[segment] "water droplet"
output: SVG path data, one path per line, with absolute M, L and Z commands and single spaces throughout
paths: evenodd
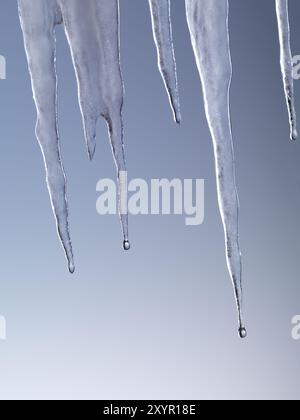
M 239 329 L 239 335 L 241 339 L 245 339 L 247 336 L 247 332 L 246 328 L 243 327 Z
M 129 251 L 131 247 L 130 242 L 127 240 L 126 239 L 123 243 L 123 248 L 125 251 Z

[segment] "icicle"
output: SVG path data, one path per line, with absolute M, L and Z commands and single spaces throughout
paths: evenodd
M 61 160 L 57 119 L 57 81 L 55 65 L 55 43 L 54 28 L 58 18 L 57 10 L 54 6 L 53 1 L 39 1 L 19 0 L 19 12 L 32 83 L 33 92 L 37 110 L 37 120 L 36 133 L 43 155 L 45 163 L 47 183 L 50 195 L 51 201 L 57 224 L 58 232 L 68 260 L 69 271 L 73 273 L 75 269 L 73 259 L 73 255 L 68 226 L 68 210 L 66 196 L 66 180 Z
M 79 98 L 84 125 L 87 144 L 90 158 L 94 157 L 96 125 L 98 119 L 101 115 L 107 122 L 112 149 L 117 169 L 119 192 L 119 198 L 123 195 L 125 186 L 122 180 L 121 173 L 126 172 L 126 166 L 123 139 L 123 124 L 122 119 L 123 97 L 123 83 L 120 65 L 119 0 L 71 0 L 57 0 L 62 10 L 63 19 L 77 77 L 79 92 Z M 123 246 L 126 251 L 130 248 L 128 237 L 128 215 L 120 213 L 120 217 L 122 225 L 124 238 Z
M 232 74 L 232 68 L 229 45 L 228 18 L 228 0 L 186 0 L 187 17 L 194 51 L 202 83 L 206 113 L 214 145 L 219 205 L 225 232 L 227 261 L 229 270 L 234 287 L 239 317 L 239 333 L 241 338 L 245 338 L 247 333 L 243 323 L 242 310 L 242 270 L 238 228 L 239 206 L 235 180 L 234 158 L 229 106 L 229 92 Z
M 47 181 L 53 208 L 56 217 L 59 235 L 67 256 L 70 272 L 74 272 L 73 255 L 68 226 L 68 211 L 66 195 L 66 182 L 60 154 L 57 115 L 57 79 L 55 67 L 55 26 L 63 21 L 71 51 L 78 83 L 79 97 L 88 152 L 91 160 L 95 151 L 96 125 L 99 116 L 105 117 L 108 127 L 112 149 L 117 168 L 119 184 L 119 197 L 123 197 L 126 186 L 122 180 L 122 173 L 126 173 L 126 168 L 123 141 L 122 109 L 123 105 L 123 85 L 120 64 L 119 35 L 119 4 L 118 0 L 64 0 L 18 0 L 20 19 L 23 32 L 25 45 L 38 117 L 36 134 L 44 156 L 47 176 Z M 128 216 L 120 211 L 124 240 L 123 246 L 126 251 L 130 248 L 128 237 Z
M 294 93 L 293 68 L 292 55 L 291 51 L 290 38 L 289 11 L 288 13 L 288 0 L 276 0 L 276 10 L 278 23 L 280 44 L 281 60 L 280 59 L 285 92 L 289 115 L 290 123 L 290 134 L 291 140 L 296 140 L 298 136 L 297 129 L 296 115 Z
M 168 93 L 171 106 L 174 114 L 174 118 L 177 123 L 181 122 L 180 102 L 179 98 L 177 76 L 175 55 L 173 46 L 171 16 L 170 0 L 149 0 L 152 22 L 154 39 L 156 44 L 158 56 L 158 65 Z

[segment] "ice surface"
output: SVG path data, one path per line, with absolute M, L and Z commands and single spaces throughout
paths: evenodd
M 291 140 L 296 140 L 298 136 L 297 129 L 294 92 L 293 69 L 293 62 L 291 50 L 290 39 L 290 27 L 289 23 L 288 0 L 276 0 L 276 9 L 278 24 L 279 32 L 281 63 L 281 67 L 283 79 L 286 98 L 289 113 L 290 123 L 290 134 Z
M 174 51 L 172 33 L 170 0 L 149 0 L 154 38 L 157 47 L 158 57 L 158 65 L 164 81 L 169 97 L 171 106 L 174 114 L 174 118 L 177 123 L 181 122 L 180 102 L 179 98 L 177 76 L 175 55 Z
M 229 103 L 229 93 L 232 75 L 232 67 L 230 53 L 228 23 L 228 0 L 186 0 L 186 9 L 189 28 L 193 47 L 201 79 L 204 97 L 206 113 L 213 141 L 215 157 L 218 197 L 220 210 L 225 232 L 227 263 L 234 287 L 239 317 L 239 334 L 243 339 L 247 334 L 243 323 L 242 308 L 242 270 L 241 255 L 239 243 L 239 205 L 235 179 L 235 169 Z
M 37 123 L 36 134 L 44 156 L 47 180 L 51 201 L 56 219 L 60 238 L 66 254 L 70 272 L 74 272 L 73 254 L 68 225 L 68 209 L 66 195 L 66 180 L 60 156 L 57 110 L 57 78 L 55 66 L 56 57 L 55 48 L 55 25 L 64 24 L 66 35 L 68 39 L 78 83 L 79 100 L 83 120 L 85 136 L 89 157 L 93 158 L 96 145 L 96 122 L 101 115 L 107 122 L 112 149 L 117 168 L 119 184 L 119 198 L 123 195 L 125 186 L 119 174 L 126 172 L 123 138 L 122 110 L 123 104 L 123 84 L 120 66 L 119 20 L 119 0 L 39 0 L 18 0 L 19 12 L 37 111 Z M 129 249 L 128 232 L 128 214 L 120 214 L 124 237 L 124 249 Z

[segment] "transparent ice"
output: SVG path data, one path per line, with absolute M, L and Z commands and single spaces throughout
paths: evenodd
M 233 284 L 237 303 L 239 319 L 239 333 L 241 337 L 246 337 L 246 330 L 243 323 L 242 308 L 242 270 L 241 255 L 239 243 L 239 205 L 236 185 L 232 135 L 230 119 L 229 100 L 229 92 L 232 75 L 232 68 L 229 45 L 228 18 L 228 0 L 186 0 L 186 10 L 193 48 L 202 83 L 206 113 L 213 141 L 216 170 L 219 206 L 225 231 L 227 263 Z
M 226 253 L 229 272 L 234 286 L 239 318 L 239 334 L 242 339 L 248 335 L 243 322 L 242 303 L 242 266 L 239 242 L 239 204 L 235 180 L 235 170 L 229 96 L 232 73 L 230 50 L 228 21 L 229 13 L 229 0 L 185 0 L 188 24 L 196 60 L 202 84 L 206 113 L 213 141 L 215 157 L 216 172 L 219 206 L 224 227 L 226 246 Z M 288 0 L 275 0 L 278 24 L 280 45 L 281 67 L 290 122 L 290 136 L 293 141 L 297 138 L 296 114 L 294 96 L 292 56 L 290 42 L 290 31 L 288 7 Z
M 158 65 L 161 73 L 168 93 L 171 106 L 174 114 L 174 118 L 177 123 L 181 123 L 181 117 L 178 87 L 175 56 L 174 51 L 172 35 L 171 12 L 171 7 L 170 0 L 149 0 L 151 16 L 152 18 L 153 33 L 158 53 Z
M 120 175 L 126 171 L 123 138 L 122 108 L 123 104 L 123 84 L 120 66 L 119 29 L 119 0 L 39 0 L 18 0 L 19 12 L 37 111 L 37 120 L 36 133 L 45 161 L 47 183 L 60 237 L 68 262 L 69 270 L 72 274 L 75 268 L 68 224 L 68 210 L 66 194 L 66 179 L 60 153 L 57 108 L 57 88 L 55 34 L 55 26 L 63 23 L 70 48 L 77 79 L 80 105 L 83 120 L 86 144 L 90 160 L 94 156 L 96 144 L 96 126 L 98 118 L 102 116 L 107 122 L 112 149 L 117 168 L 119 184 L 119 194 L 121 198 L 125 186 Z M 124 238 L 124 249 L 128 250 L 130 246 L 128 239 L 128 215 L 120 212 Z
M 290 125 L 290 136 L 291 140 L 296 140 L 298 136 L 297 130 L 296 113 L 295 106 L 294 89 L 292 55 L 291 51 L 290 36 L 289 14 L 288 7 L 288 0 L 275 0 L 276 4 L 276 11 L 278 23 L 280 47 L 280 60 L 282 73 L 287 104 L 289 113 Z

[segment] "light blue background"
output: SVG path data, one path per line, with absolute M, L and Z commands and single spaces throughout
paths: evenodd
M 130 221 L 131 253 L 124 253 L 121 248 L 121 232 L 117 217 L 100 217 L 96 212 L 96 183 L 100 178 L 115 177 L 115 170 L 104 124 L 99 125 L 97 154 L 92 164 L 87 160 L 77 99 L 77 91 L 68 48 L 62 29 L 58 31 L 59 108 L 62 149 L 67 174 L 71 229 L 77 271 L 74 276 L 69 276 L 57 237 L 46 187 L 42 157 L 34 136 L 35 112 L 15 0 L 2 0 L 0 18 L 0 53 L 6 57 L 8 79 L 0 82 L 0 137 L 1 220 L 0 313 L 7 318 L 7 342 L 0 342 L 0 399 L 72 398 L 119 399 L 280 399 L 300 397 L 300 343 L 291 339 L 291 317 L 300 313 L 300 143 L 290 144 L 287 115 L 279 65 L 278 38 L 273 0 L 230 0 L 230 28 L 234 75 L 231 93 L 238 183 L 241 206 L 241 242 L 244 259 L 245 316 L 250 338 L 242 342 L 237 335 L 237 320 L 232 289 L 225 263 L 223 233 L 217 205 L 212 145 L 204 115 L 202 96 L 185 20 L 183 0 L 173 0 L 173 25 L 180 86 L 183 120 L 180 129 L 173 123 L 166 96 L 156 65 L 156 52 L 153 44 L 147 0 L 121 0 L 122 30 L 122 64 L 126 88 L 125 118 L 125 138 L 129 178 L 204 178 L 206 182 L 205 222 L 201 227 L 186 228 L 183 217 L 132 217 Z M 299 0 L 290 0 L 290 8 L 294 54 L 300 54 Z M 300 116 L 300 80 L 296 85 L 297 109 Z

